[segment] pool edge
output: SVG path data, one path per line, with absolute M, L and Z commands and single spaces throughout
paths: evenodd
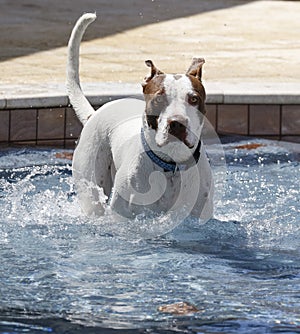
M 300 83 L 238 83 L 204 82 L 207 93 L 207 118 L 218 133 L 261 137 L 278 140 L 284 140 L 294 142 L 300 142 Z M 20 144 L 44 146 L 73 147 L 81 131 L 81 126 L 69 104 L 64 83 L 52 83 L 54 84 L 21 85 L 0 85 L 0 144 Z M 140 84 L 122 83 L 83 83 L 83 90 L 92 105 L 96 108 L 109 101 L 121 98 L 131 97 L 142 98 L 142 90 Z

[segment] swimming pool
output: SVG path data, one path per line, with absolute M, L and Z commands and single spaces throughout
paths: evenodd
M 227 170 L 222 197 L 217 198 L 214 218 L 203 225 L 190 218 L 165 235 L 150 238 L 135 236 L 125 223 L 114 225 L 109 214 L 101 219 L 87 219 L 81 213 L 72 182 L 70 162 L 61 150 L 33 149 L 4 149 L 0 151 L 0 297 L 0 333 L 201 333 L 300 333 L 300 241 L 299 185 L 300 165 L 299 146 L 295 144 L 293 148 L 263 139 L 236 139 L 232 141 L 225 138 L 224 142 Z M 183 316 L 159 312 L 159 307 L 166 304 L 183 302 L 194 304 L 199 311 Z M 141 223 L 154 225 L 162 222 L 145 216 L 139 218 Z

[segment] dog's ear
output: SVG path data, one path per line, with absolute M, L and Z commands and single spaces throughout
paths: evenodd
M 197 79 L 201 81 L 202 73 L 202 67 L 205 62 L 206 61 L 202 58 L 194 58 L 193 57 L 192 62 L 186 73 L 187 75 L 191 75 L 196 77 Z
M 151 68 L 151 72 L 149 76 L 145 77 L 145 82 L 144 80 L 145 84 L 149 82 L 151 79 L 157 75 L 164 74 L 164 73 L 157 68 L 151 60 L 146 60 L 145 62 L 147 66 Z

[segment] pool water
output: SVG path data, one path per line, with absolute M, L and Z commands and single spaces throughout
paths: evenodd
M 300 333 L 300 236 L 299 183 L 300 167 L 299 144 L 291 148 L 273 141 L 243 138 L 233 141 L 225 139 L 223 146 L 226 158 L 226 178 L 222 182 L 222 196 L 217 196 L 214 219 L 200 225 L 196 219 L 188 218 L 171 232 L 156 237 L 135 235 L 126 221 L 115 223 L 110 213 L 99 219 L 87 218 L 82 215 L 72 182 L 70 160 L 64 158 L 61 150 L 21 149 L 1 149 L 0 157 L 0 333 L 288 333 Z M 161 305 L 184 302 L 195 305 L 199 312 L 183 315 L 163 313 L 158 310 Z M 164 218 L 138 217 L 141 224 L 159 225 Z

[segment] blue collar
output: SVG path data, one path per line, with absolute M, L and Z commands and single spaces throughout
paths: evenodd
M 149 158 L 166 172 L 172 171 L 174 173 L 177 171 L 184 171 L 186 170 L 193 165 L 197 164 L 198 160 L 199 162 L 201 145 L 201 141 L 200 139 L 194 154 L 193 152 L 193 157 L 192 157 L 184 163 L 178 164 L 175 161 L 167 162 L 158 157 L 151 149 L 146 140 L 144 130 L 142 127 L 141 132 L 141 138 L 143 146 L 144 149 Z

